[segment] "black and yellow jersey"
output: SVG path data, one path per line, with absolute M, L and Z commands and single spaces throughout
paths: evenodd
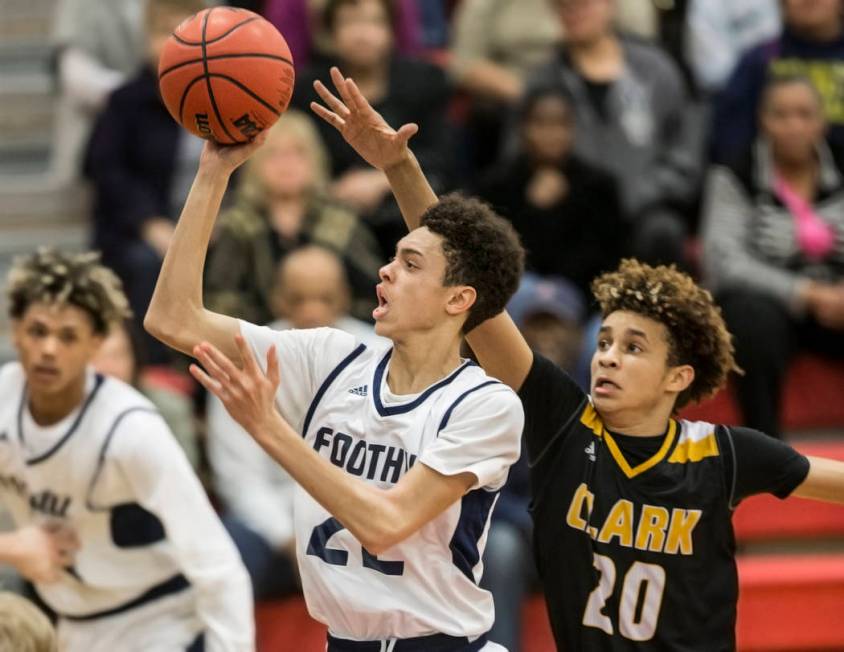
M 674 650 L 710 652 L 735 649 L 735 619 L 738 585 L 731 515 L 735 506 L 744 496 L 767 491 L 784 498 L 806 477 L 809 462 L 785 444 L 754 431 L 671 419 L 665 432 L 652 437 L 633 437 L 608 431 L 585 393 L 563 372 L 538 354 L 520 394 L 525 407 L 525 434 L 531 466 L 535 552 L 557 646 L 567 651 Z

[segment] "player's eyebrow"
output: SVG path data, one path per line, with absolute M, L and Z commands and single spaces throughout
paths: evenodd
M 640 337 L 647 342 L 649 340 L 646 333 L 641 330 L 633 328 L 626 329 L 627 336 Z M 612 327 L 605 325 L 599 329 L 599 334 L 612 334 Z
M 628 328 L 627 331 L 628 335 L 641 337 L 644 341 L 649 341 L 647 335 L 644 331 L 637 329 L 632 328 Z
M 397 249 L 397 254 L 406 256 L 411 255 L 417 255 L 424 258 L 424 254 L 420 251 L 412 248 L 406 247 L 401 247 Z

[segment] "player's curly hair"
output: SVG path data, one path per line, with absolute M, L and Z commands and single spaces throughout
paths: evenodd
M 99 254 L 95 252 L 77 253 L 65 252 L 52 248 L 39 248 L 35 253 L 15 260 L 7 280 L 7 294 L 9 301 L 9 314 L 12 319 L 21 319 L 31 304 L 36 303 L 72 305 L 84 310 L 91 318 L 95 334 L 106 335 L 112 324 L 130 317 L 132 313 L 122 289 L 122 283 L 113 272 L 99 262 Z
M 443 197 L 423 214 L 420 224 L 443 238 L 443 249 L 446 260 L 446 270 L 443 282 L 445 286 L 466 285 L 473 287 L 477 293 L 477 297 L 463 326 L 463 332 L 467 333 L 484 321 L 500 313 L 517 289 L 524 265 L 524 250 L 516 232 L 510 223 L 495 213 L 490 206 L 476 199 L 467 198 L 457 194 L 451 194 Z
M 632 259 L 624 259 L 617 270 L 599 276 L 592 282 L 592 291 L 599 304 L 603 318 L 618 310 L 637 313 L 663 324 L 668 332 L 669 344 L 668 364 L 672 366 L 689 365 L 694 368 L 695 376 L 689 387 L 678 395 L 674 410 L 678 410 L 690 402 L 698 402 L 710 396 L 723 386 L 729 373 L 740 370 L 736 365 L 731 335 L 727 329 L 719 307 L 715 304 L 710 293 L 697 285 L 688 275 L 677 270 L 673 265 L 653 267 Z

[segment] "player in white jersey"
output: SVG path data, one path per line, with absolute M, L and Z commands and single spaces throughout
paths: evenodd
M 512 227 L 480 202 L 448 197 L 426 213 L 421 226 L 399 242 L 395 259 L 381 269 L 375 332 L 392 340 L 392 346 L 370 347 L 335 329 L 277 332 L 205 310 L 202 299 L 202 266 L 212 227 L 231 172 L 261 144 L 222 148 L 207 143 L 194 184 L 179 221 L 145 321 L 148 330 L 171 346 L 197 356 L 216 381 L 194 366 L 194 375 L 221 400 L 231 414 L 300 485 L 295 501 L 297 556 L 309 611 L 329 627 L 328 650 L 501 650 L 485 638 L 495 616 L 490 594 L 478 586 L 489 519 L 497 494 L 519 454 L 523 415 L 516 395 L 459 354 L 463 332 L 501 311 L 518 284 L 524 254 Z M 285 380 L 279 383 L 279 362 Z
M 128 384 L 96 374 L 88 365 L 111 324 L 128 316 L 128 308 L 117 278 L 91 255 L 42 250 L 17 262 L 10 273 L 8 289 L 14 341 L 20 360 L 0 367 L 0 501 L 10 512 L 18 529 L 0 536 L 0 563 L 12 563 L 58 616 L 59 649 L 65 652 L 171 652 L 182 650 L 240 651 L 254 649 L 250 582 L 235 548 L 221 525 L 179 445 L 151 403 Z

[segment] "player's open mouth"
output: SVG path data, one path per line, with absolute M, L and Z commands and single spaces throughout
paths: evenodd
M 594 384 L 594 393 L 601 395 L 606 395 L 614 391 L 621 390 L 620 386 L 608 378 L 606 377 L 598 377 Z
M 378 306 L 372 312 L 373 319 L 377 320 L 385 315 L 389 308 L 389 302 L 384 293 L 382 286 L 380 284 L 376 286 L 376 294 L 378 301 Z

